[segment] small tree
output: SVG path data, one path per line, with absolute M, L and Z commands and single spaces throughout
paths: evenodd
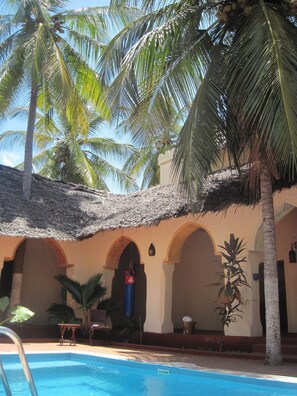
M 244 251 L 245 245 L 239 238 L 235 238 L 234 234 L 230 234 L 229 242 L 224 241 L 224 246 L 219 246 L 221 249 L 223 271 L 219 273 L 220 281 L 214 285 L 220 286 L 217 301 L 218 305 L 216 309 L 218 313 L 222 327 L 222 336 L 220 346 L 220 351 L 222 350 L 225 332 L 225 327 L 237 322 L 238 318 L 242 318 L 242 313 L 241 306 L 243 305 L 243 301 L 240 289 L 243 286 L 250 287 L 246 279 L 245 272 L 242 267 L 242 263 L 246 262 L 246 257 L 240 257 L 241 253 Z
M 98 273 L 91 277 L 86 283 L 82 284 L 70 278 L 65 275 L 61 274 L 54 276 L 71 295 L 72 297 L 80 307 L 80 309 L 83 313 L 84 320 L 84 324 L 88 326 L 89 320 L 89 314 L 90 310 L 93 306 L 96 303 L 106 295 L 107 289 L 103 285 L 101 280 L 102 274 Z

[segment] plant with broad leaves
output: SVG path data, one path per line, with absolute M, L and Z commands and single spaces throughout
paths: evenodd
M 81 320 L 75 317 L 75 313 L 72 307 L 68 306 L 64 304 L 58 304 L 54 303 L 46 310 L 49 314 L 49 321 L 51 324 L 64 323 L 79 323 L 82 321 Z
M 31 310 L 23 306 L 19 305 L 15 307 L 10 311 L 10 315 L 5 319 L 0 322 L 0 326 L 7 322 L 14 323 L 18 323 L 23 322 L 31 318 L 34 314 Z M 3 312 L 8 308 L 9 304 L 9 298 L 6 296 L 0 298 L 0 311 Z
M 89 278 L 89 279 L 86 283 L 82 284 L 70 278 L 65 275 L 61 274 L 56 275 L 55 277 L 70 294 L 75 301 L 79 306 L 81 311 L 83 312 L 84 320 L 84 325 L 88 325 L 89 321 L 89 313 L 94 304 L 101 300 L 106 295 L 107 289 L 103 286 L 101 278 L 102 274 L 98 273 Z

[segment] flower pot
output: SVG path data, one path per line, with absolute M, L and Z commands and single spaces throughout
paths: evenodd
M 191 335 L 194 334 L 194 330 L 195 328 L 196 322 L 192 321 L 183 321 L 183 334 L 187 335 Z

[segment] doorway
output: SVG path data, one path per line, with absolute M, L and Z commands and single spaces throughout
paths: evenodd
M 14 264 L 14 260 L 9 260 L 11 261 L 5 261 L 1 272 L 0 283 L 0 297 L 2 297 L 6 296 L 10 298 L 12 283 Z
M 286 297 L 286 289 L 285 274 L 284 261 L 277 261 L 278 277 L 278 284 L 279 300 L 280 322 L 280 330 L 282 335 L 287 334 L 288 332 L 287 308 Z M 259 288 L 260 310 L 260 318 L 263 330 L 263 336 L 266 332 L 265 307 L 264 281 L 264 263 L 259 263 Z
M 130 321 L 125 318 L 124 311 L 124 303 L 125 287 L 124 283 L 125 277 L 125 273 L 128 269 L 131 262 L 136 273 L 135 294 L 135 310 L 134 317 L 137 327 L 140 323 L 144 324 L 146 317 L 146 275 L 144 269 L 144 265 L 140 265 L 140 258 L 138 249 L 134 242 L 130 242 L 123 251 L 120 257 L 118 267 L 115 271 L 114 277 L 112 283 L 112 289 L 111 298 L 116 304 L 121 305 L 121 312 L 116 312 L 111 314 L 114 327 L 125 328 Z

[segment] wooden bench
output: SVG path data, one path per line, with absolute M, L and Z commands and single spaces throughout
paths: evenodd
M 100 310 L 91 309 L 90 312 L 89 336 L 89 341 L 91 346 L 92 344 L 92 338 L 95 330 L 96 331 L 104 331 L 105 333 L 105 337 L 106 339 L 109 334 L 109 332 L 112 328 L 112 324 L 110 316 L 107 316 L 106 311 L 107 310 Z

